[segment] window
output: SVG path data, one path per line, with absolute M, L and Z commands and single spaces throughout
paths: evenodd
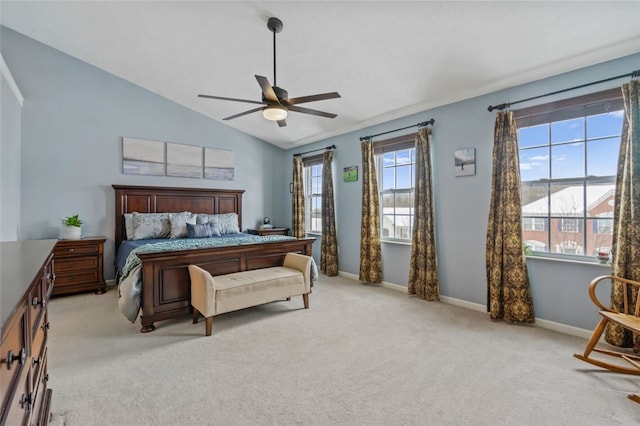
M 323 168 L 322 159 L 322 154 L 309 157 L 303 158 L 304 174 L 305 202 L 305 222 L 307 232 L 314 232 L 319 233 L 322 229 L 322 172 Z
M 611 247 L 615 183 L 624 109 L 620 89 L 613 89 L 602 92 L 515 111 L 520 149 L 520 168 L 522 184 L 522 202 L 523 240 L 537 242 L 531 245 L 533 250 L 587 256 L 595 256 L 601 247 Z
M 604 212 L 606 213 L 597 214 L 598 218 L 594 220 L 594 230 L 596 234 L 611 235 L 613 234 L 613 218 L 612 220 L 613 212 Z
M 546 231 L 547 227 L 546 222 L 547 224 L 547 219 L 545 218 L 527 217 L 523 219 L 523 230 L 536 231 Z
M 410 241 L 412 234 L 414 207 L 415 155 L 415 133 L 373 143 L 376 162 L 381 218 L 381 239 L 388 240 Z

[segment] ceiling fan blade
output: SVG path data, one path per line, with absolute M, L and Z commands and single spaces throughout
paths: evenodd
M 325 117 L 328 118 L 333 118 L 337 117 L 337 114 L 334 114 L 316 110 L 307 108 L 300 107 L 292 105 L 287 107 L 288 110 L 291 111 L 319 116 Z
M 241 99 L 216 96 L 199 94 L 198 97 L 205 98 L 223 100 L 239 102 L 258 104 L 262 105 L 266 105 L 266 103 L 257 101 Z
M 224 118 L 222 119 L 225 120 L 229 120 L 253 113 L 259 111 L 260 111 L 264 108 L 262 107 L 258 107 L 260 108 L 257 108 L 240 113 Z
M 281 127 L 285 127 L 287 124 L 285 119 L 281 120 L 277 121 L 277 122 L 280 128 Z
M 329 99 L 339 98 L 341 97 L 338 92 L 331 92 L 327 93 L 306 96 L 286 99 L 283 103 L 285 105 L 293 105 L 297 104 L 317 101 Z
M 269 101 L 274 102 L 280 104 L 280 102 L 275 92 L 266 77 L 255 75 L 255 77 L 259 84 L 261 88 L 265 98 Z

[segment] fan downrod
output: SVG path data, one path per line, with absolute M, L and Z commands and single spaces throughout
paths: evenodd
M 268 19 L 267 26 L 269 30 L 275 33 L 279 33 L 281 32 L 283 28 L 283 24 L 281 20 L 275 17 L 272 17 Z

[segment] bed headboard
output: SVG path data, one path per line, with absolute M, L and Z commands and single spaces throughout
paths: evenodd
M 218 214 L 227 213 L 237 213 L 240 229 L 242 229 L 242 198 L 244 190 L 211 189 L 207 188 L 188 188 L 141 186 L 112 185 L 115 190 L 115 242 L 117 248 L 126 237 L 124 214 L 136 212 L 141 213 L 172 213 L 186 211 L 194 213 Z

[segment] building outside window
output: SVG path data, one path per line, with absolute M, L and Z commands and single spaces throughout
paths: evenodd
M 540 231 L 546 231 L 547 227 L 547 218 L 527 217 L 523 219 L 523 230 Z
M 515 111 L 520 151 L 520 167 L 522 186 L 523 241 L 533 250 L 587 256 L 596 256 L 597 252 L 611 247 L 615 183 L 624 109 L 620 89 L 613 89 L 607 91 Z
M 322 172 L 323 168 L 322 159 L 322 154 L 303 158 L 304 174 L 305 202 L 305 222 L 307 232 L 321 233 L 322 229 Z
M 381 219 L 381 239 L 389 241 L 410 241 L 412 236 L 414 205 L 415 159 L 415 133 L 373 143 L 376 161 Z

